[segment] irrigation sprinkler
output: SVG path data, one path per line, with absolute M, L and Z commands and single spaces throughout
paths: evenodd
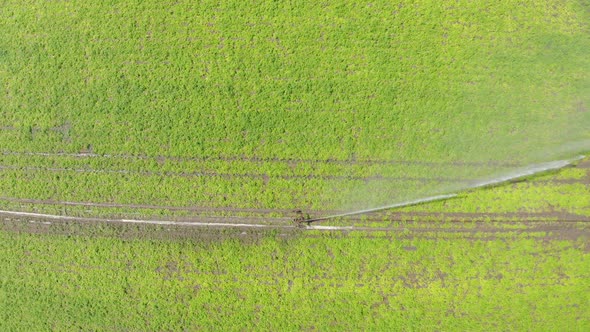
M 440 195 L 398 203 L 380 207 L 355 211 L 339 214 L 315 218 L 311 218 L 308 214 L 307 217 L 299 210 L 296 210 L 302 214 L 298 214 L 294 221 L 298 225 L 303 226 L 303 224 L 311 225 L 311 223 L 329 220 L 347 216 L 360 215 L 375 212 L 396 208 L 416 205 L 434 201 L 449 199 L 458 196 L 455 194 L 447 194 L 443 195 Z

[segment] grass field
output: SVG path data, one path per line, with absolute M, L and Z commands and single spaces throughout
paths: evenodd
M 5 330 L 255 330 L 485 330 L 585 331 L 589 329 L 590 247 L 588 224 L 573 224 L 565 228 L 498 225 L 494 227 L 453 228 L 448 224 L 446 230 L 411 228 L 407 231 L 335 233 L 305 233 L 246 235 L 226 231 L 211 238 L 185 230 L 173 235 L 164 228 L 117 229 L 110 226 L 101 228 L 70 225 L 53 232 L 51 227 L 36 229 L 45 234 L 31 234 L 20 221 L 12 225 L 4 220 L 0 234 L 0 262 L 3 268 L 0 286 L 0 329 Z
M 509 330 L 586 331 L 590 329 L 590 158 L 585 158 L 566 168 L 492 187 L 470 189 L 481 180 L 511 173 L 529 165 L 572 158 L 590 153 L 590 2 L 582 0 L 480 1 L 296 1 L 82 1 L 0 0 L 0 330 L 365 330 Z M 294 227 L 295 208 L 317 217 L 448 193 L 460 193 L 452 199 L 371 214 L 334 219 L 309 228 Z M 186 226 L 135 224 L 137 220 L 183 222 Z M 17 211 L 54 215 L 21 215 Z
M 347 1 L 321 4 L 311 0 L 296 4 L 262 2 L 255 6 L 240 1 L 155 3 L 81 1 L 57 2 L 31 1 L 27 3 L 4 1 L 0 17 L 0 112 L 2 120 L 0 134 L 0 190 L 6 198 L 211 208 L 288 210 L 298 208 L 309 211 L 340 210 L 376 206 L 465 187 L 471 180 L 534 162 L 562 158 L 589 148 L 590 111 L 589 8 L 584 1 L 503 1 L 492 4 L 428 1 L 407 3 L 383 1 L 362 5 Z
M 542 330 L 586 331 L 589 327 L 590 293 L 590 236 L 588 162 L 525 182 L 469 192 L 455 199 L 351 219 L 336 220 L 330 224 L 366 227 L 364 231 L 312 231 L 295 228 L 273 230 L 204 228 L 105 224 L 100 222 L 73 222 L 2 216 L 0 223 L 0 329 L 5 330 L 215 330 L 221 327 L 225 330 Z

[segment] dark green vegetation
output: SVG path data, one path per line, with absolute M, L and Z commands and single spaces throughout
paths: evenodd
M 367 5 L 350 1 L 323 3 L 315 1 L 246 3 L 242 1 L 110 2 L 97 1 L 31 2 L 4 1 L 0 13 L 0 189 L 4 197 L 41 200 L 218 208 L 290 210 L 338 210 L 379 205 L 465 187 L 473 178 L 510 171 L 515 165 L 566 157 L 588 146 L 590 71 L 589 9 L 585 1 L 505 1 L 490 4 L 441 1 L 378 1 Z M 578 142 L 568 148 L 562 145 L 567 142 Z
M 589 311 L 590 291 L 590 247 L 588 226 L 576 225 L 558 229 L 542 225 L 538 228 L 502 226 L 489 230 L 479 227 L 433 231 L 380 232 L 340 234 L 307 232 L 303 235 L 292 234 L 285 238 L 276 235 L 239 239 L 237 234 L 225 234 L 222 241 L 186 239 L 151 240 L 151 234 L 161 238 L 168 230 L 146 228 L 141 230 L 143 238 L 127 238 L 109 227 L 83 235 L 44 235 L 0 231 L 0 262 L 2 269 L 0 284 L 0 329 L 5 330 L 207 330 L 419 330 L 555 330 L 584 331 L 590 329 Z

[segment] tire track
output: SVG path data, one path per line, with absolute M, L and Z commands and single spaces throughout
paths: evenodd
M 486 167 L 503 167 L 507 168 L 524 166 L 521 164 L 515 163 L 494 161 L 480 162 L 458 161 L 443 161 L 433 162 L 414 160 L 346 160 L 329 158 L 325 159 L 305 159 L 289 158 L 271 157 L 267 158 L 257 157 L 238 156 L 232 157 L 215 156 L 203 157 L 188 157 L 166 156 L 161 155 L 157 156 L 122 154 L 98 154 L 89 152 L 85 153 L 47 152 L 33 152 L 3 151 L 2 155 L 27 156 L 55 157 L 92 158 L 125 159 L 148 160 L 190 162 L 225 161 L 229 162 L 240 161 L 259 163 L 267 162 L 290 163 L 330 164 L 349 165 L 418 165 L 423 166 L 438 167 L 446 165 L 451 166 Z
M 239 226 L 231 226 L 223 221 L 229 218 L 224 216 L 221 222 L 218 216 L 216 222 L 212 223 L 206 222 L 204 218 L 200 218 L 198 222 L 173 221 L 165 220 L 117 219 L 110 219 L 64 216 L 33 213 L 28 212 L 0 211 L 0 213 L 19 215 L 25 217 L 34 217 L 65 220 L 78 220 L 129 223 L 138 223 L 168 225 L 191 225 L 196 224 L 208 226 L 240 227 L 241 223 L 237 224 Z M 532 165 L 522 169 L 514 171 L 499 177 L 477 182 L 470 188 L 477 188 L 491 186 L 549 170 L 558 169 L 570 165 L 574 162 L 584 157 L 580 156 L 570 160 L 562 160 Z M 312 219 L 307 220 L 308 222 L 315 221 L 322 221 L 333 218 L 347 217 L 351 215 L 355 215 L 375 212 L 391 208 L 417 204 L 434 200 L 450 198 L 455 196 L 455 194 L 435 196 L 418 200 L 381 207 L 373 209 L 350 212 Z M 0 166 L 0 168 L 33 170 L 48 171 L 54 170 L 61 171 L 75 171 L 88 172 L 90 169 L 70 169 L 60 168 L 26 167 Z M 255 224 L 248 224 L 258 227 L 274 227 L 269 225 Z M 350 229 L 348 225 L 346 228 L 331 225 L 329 229 L 335 230 L 331 227 L 338 227 L 335 229 Z M 314 227 L 328 227 L 326 226 L 307 226 L 314 230 Z M 246 217 L 235 217 L 245 221 Z M 110 170 L 94 170 L 108 172 Z M 115 171 L 113 172 L 131 172 L 129 171 Z M 99 203 L 85 203 L 88 204 L 101 204 Z M 206 217 L 210 219 L 216 217 Z M 256 219 L 260 222 L 261 218 Z M 272 218 L 263 218 L 269 220 Z
M 14 170 L 44 172 L 64 172 L 87 173 L 118 174 L 138 174 L 144 176 L 168 176 L 188 178 L 201 177 L 212 177 L 228 179 L 242 178 L 259 179 L 266 181 L 271 179 L 298 180 L 305 179 L 309 180 L 314 179 L 325 180 L 348 181 L 381 181 L 414 182 L 427 183 L 431 182 L 442 183 L 458 183 L 472 181 L 468 179 L 435 177 L 430 178 L 426 177 L 403 177 L 371 176 L 365 177 L 357 176 L 335 175 L 321 175 L 317 174 L 299 175 L 266 174 L 246 173 L 241 174 L 236 173 L 198 172 L 177 172 L 165 171 L 161 172 L 151 171 L 125 170 L 113 170 L 85 168 L 70 168 L 48 167 L 20 166 L 0 165 L 0 170 Z
M 192 178 L 205 177 L 213 178 L 234 179 L 238 178 L 245 179 L 255 179 L 267 182 L 272 179 L 291 180 L 317 180 L 340 181 L 355 181 L 374 182 L 381 181 L 402 182 L 435 183 L 463 183 L 467 184 L 475 180 L 466 178 L 422 177 L 401 177 L 379 176 L 369 176 L 365 177 L 359 176 L 333 175 L 310 174 L 306 175 L 286 175 L 278 174 L 274 175 L 250 173 L 245 173 L 241 174 L 237 173 L 199 172 L 177 172 L 165 171 L 161 172 L 153 171 L 125 170 L 116 170 L 85 168 L 67 168 L 45 167 L 23 166 L 0 165 L 0 170 L 15 170 L 35 172 L 63 172 L 86 173 L 136 175 L 148 176 Z M 586 185 L 590 184 L 590 177 L 586 177 L 579 179 L 557 179 L 535 180 L 533 184 L 582 184 Z
M 397 221 L 410 222 L 433 219 L 452 222 L 468 222 L 476 220 L 487 219 L 491 221 L 500 221 L 509 223 L 518 220 L 529 222 L 545 222 L 555 220 L 563 222 L 590 222 L 590 216 L 579 215 L 566 212 L 553 211 L 535 212 L 494 212 L 488 213 L 482 212 L 478 213 L 466 212 L 423 212 L 419 211 L 407 212 L 396 212 L 387 210 L 362 216 L 346 216 L 342 218 L 350 222 L 372 222 Z M 105 203 L 26 199 L 7 197 L 0 197 L 0 200 L 17 203 L 37 205 L 112 208 L 147 210 L 187 211 L 199 213 L 247 213 L 255 215 L 256 219 L 272 219 L 290 220 L 297 215 L 294 209 L 275 209 L 253 208 L 223 207 L 183 206 L 174 206 L 139 204 Z M 310 210 L 309 213 L 313 215 L 344 215 L 347 211 L 337 210 Z M 206 218 L 206 215 L 193 215 L 185 218 Z M 265 217 L 272 214 L 286 217 Z M 217 218 L 232 218 L 228 216 L 217 216 Z M 249 218 L 237 216 L 233 218 Z M 323 219 L 319 217 L 311 220 Z
M 519 225 L 527 227 L 517 229 L 503 227 L 508 223 L 502 222 L 480 222 L 476 223 L 454 222 L 445 222 L 446 227 L 440 227 L 441 222 L 411 222 L 404 225 L 392 227 L 378 227 L 323 225 L 310 225 L 301 227 L 290 223 L 279 223 L 269 224 L 248 222 L 244 219 L 237 223 L 202 221 L 192 221 L 188 222 L 168 220 L 153 220 L 80 217 L 15 211 L 0 210 L 0 216 L 4 217 L 4 222 L 13 222 L 43 225 L 49 227 L 54 223 L 72 222 L 153 226 L 169 226 L 177 228 L 231 229 L 246 230 L 250 229 L 267 230 L 313 231 L 326 232 L 353 232 L 376 233 L 388 232 L 411 236 L 417 234 L 431 237 L 436 240 L 435 234 L 456 234 L 472 236 L 474 240 L 482 240 L 481 234 L 493 235 L 502 233 L 506 234 L 545 233 L 547 237 L 565 236 L 569 238 L 576 238 L 590 235 L 590 227 L 585 225 L 589 223 L 578 224 L 559 222 L 545 222 L 536 224 L 528 222 L 514 222 L 510 225 Z M 305 236 L 313 236 L 314 232 Z
M 174 211 L 216 212 L 240 212 L 265 214 L 280 213 L 292 213 L 294 209 L 273 209 L 251 208 L 218 207 L 167 206 L 163 205 L 133 204 L 109 203 L 81 202 L 48 200 L 26 199 L 7 197 L 0 197 L 0 200 L 20 203 L 67 206 L 79 206 L 90 207 L 113 208 L 146 209 L 160 209 Z M 340 211 L 332 211 L 327 210 L 323 211 L 317 211 L 324 213 L 334 213 Z
M 0 210 L 0 215 L 21 218 L 30 218 L 38 220 L 52 220 L 65 221 L 88 222 L 118 223 L 129 224 L 161 225 L 174 226 L 208 227 L 259 228 L 296 228 L 296 225 L 274 224 L 261 224 L 244 222 L 249 219 L 244 217 L 235 217 L 243 222 L 237 223 L 227 223 L 228 217 L 218 218 L 213 217 L 201 218 L 208 221 L 196 221 L 192 222 L 167 220 L 151 220 L 137 219 L 115 218 L 81 217 L 77 216 L 57 215 L 40 213 Z M 285 219 L 274 218 L 275 222 L 280 221 L 285 222 Z M 211 220 L 222 220 L 225 222 L 214 222 Z M 252 220 L 261 220 L 259 219 L 251 219 Z

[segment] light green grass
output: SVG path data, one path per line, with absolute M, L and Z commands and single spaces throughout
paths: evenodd
M 174 1 L 3 1 L 0 5 L 0 183 L 1 208 L 62 214 L 184 217 L 191 213 L 158 209 L 66 207 L 23 203 L 17 199 L 179 206 L 325 210 L 384 204 L 463 187 L 469 180 L 511 170 L 504 163 L 521 164 L 568 157 L 588 147 L 590 115 L 589 8 L 587 2 L 574 0 L 470 2 L 437 1 L 315 2 Z M 340 237 L 314 233 L 284 238 L 277 234 L 243 242 L 230 235 L 216 242 L 202 238 L 159 240 L 168 229 L 141 229 L 142 236 L 129 238 L 103 225 L 77 236 L 76 225 L 64 226 L 66 235 L 16 233 L 3 221 L 0 240 L 0 330 L 397 330 L 590 330 L 588 307 L 590 300 L 588 238 L 582 233 L 578 239 L 547 238 L 545 233 L 519 234 L 526 226 L 506 226 L 510 233 L 463 234 L 450 232 L 354 233 Z M 497 213 L 558 210 L 588 216 L 588 185 L 533 182 L 470 192 L 457 199 L 402 211 Z M 571 169 L 541 179 L 586 178 L 584 171 Z M 89 153 L 93 156 L 33 155 L 27 153 Z M 569 149 L 561 145 L 571 141 L 582 142 Z
M 464 193 L 453 199 L 416 206 L 397 209 L 393 212 L 417 212 L 444 213 L 470 213 L 481 214 L 484 219 L 486 214 L 519 213 L 535 213 L 540 214 L 538 218 L 543 219 L 543 213 L 553 214 L 558 213 L 567 213 L 580 216 L 590 216 L 590 186 L 588 173 L 582 180 L 586 182 L 562 183 L 552 181 L 563 179 L 569 173 L 577 176 L 578 172 L 569 172 L 565 170 L 554 174 L 532 179 L 522 182 L 505 184 L 491 188 L 474 190 Z M 513 215 L 510 219 L 518 219 L 518 215 Z
M 120 330 L 219 330 L 293 330 L 308 329 L 331 330 L 369 329 L 388 330 L 586 330 L 590 327 L 587 313 L 590 290 L 587 239 L 548 242 L 534 235 L 498 235 L 496 240 L 470 240 L 461 236 L 405 239 L 393 234 L 375 234 L 370 238 L 362 234 L 340 237 L 328 235 L 282 239 L 276 236 L 267 236 L 251 243 L 231 239 L 206 244 L 195 240 L 158 241 L 146 239 L 123 240 L 116 237 L 100 237 L 20 234 L 0 231 L 0 260 L 3 270 L 0 286 L 0 327 L 4 330 L 75 330 L 79 329 Z
M 507 183 L 492 187 L 463 192 L 457 197 L 447 200 L 385 211 L 386 219 L 399 219 L 399 213 L 413 220 L 439 218 L 444 214 L 464 213 L 467 219 L 485 219 L 491 217 L 500 218 L 502 214 L 508 214 L 505 218 L 517 221 L 519 213 L 538 215 L 536 219 L 555 220 L 558 214 L 570 214 L 580 220 L 590 215 L 590 173 L 588 168 L 571 167 L 528 178 L 523 181 Z M 249 211 L 214 211 L 191 209 L 195 203 L 194 196 L 186 197 L 179 195 L 176 201 L 186 208 L 176 209 L 171 201 L 164 201 L 170 203 L 169 207 L 138 208 L 131 205 L 125 205 L 109 207 L 101 206 L 53 204 L 15 200 L 5 197 L 1 198 L 3 209 L 18 211 L 33 211 L 44 213 L 74 216 L 88 216 L 138 218 L 198 218 L 198 216 L 227 216 L 257 218 L 277 217 L 292 216 L 289 211 L 280 210 L 272 212 L 264 211 L 257 212 Z M 66 200 L 92 202 L 93 196 L 84 196 L 87 192 L 69 191 Z M 29 187 L 34 179 L 29 177 L 29 182 L 13 183 L 13 190 L 30 191 Z M 152 183 L 162 192 L 164 183 L 160 181 Z M 41 197 L 52 198 L 51 194 L 38 190 Z M 282 208 L 297 207 L 286 200 Z M 146 176 L 143 180 L 144 187 L 150 185 Z M 128 203 L 134 203 L 133 196 L 129 196 Z M 381 218 L 376 214 L 370 214 L 371 218 Z M 317 217 L 322 215 L 316 212 L 311 215 Z M 153 197 L 154 201 L 161 202 L 158 197 Z M 338 220 L 338 224 L 347 220 Z M 171 193 L 177 192 L 170 188 Z M 413 214 L 418 211 L 421 215 Z M 582 162 L 587 165 L 588 160 Z M 396 213 L 397 217 L 390 217 Z M 325 210 L 324 206 L 318 209 Z M 96 187 L 101 184 L 96 182 Z M 105 191 L 105 195 L 111 194 Z
M 27 2 L 4 1 L 0 15 L 0 99 L 1 151 L 54 152 L 141 155 L 149 159 L 85 158 L 76 161 L 65 157 L 1 156 L 0 189 L 8 197 L 143 204 L 249 207 L 280 209 L 347 209 L 387 204 L 459 187 L 464 183 L 439 183 L 438 177 L 471 179 L 504 171 L 503 167 L 456 165 L 452 167 L 440 163 L 501 161 L 521 164 L 566 156 L 574 152 L 558 150 L 564 142 L 588 139 L 590 94 L 589 11 L 584 1 L 519 1 L 504 0 L 493 4 L 431 1 L 400 2 L 380 1 L 362 5 L 349 1 L 320 4 L 316 2 L 246 4 L 241 1 L 208 2 L 178 1 L 173 3 L 120 1 L 115 4 L 97 1 Z M 420 177 L 425 181 L 308 179 L 306 175 L 377 176 Z M 270 179 L 234 177 L 189 178 L 165 175 L 166 171 L 189 174 L 210 171 L 226 174 L 254 173 Z M 429 162 L 425 165 L 333 165 L 325 161 L 403 160 Z M 196 158 L 201 161 L 158 160 L 157 156 Z M 103 173 L 129 169 L 129 174 Z M 158 171 L 149 177 L 138 171 Z M 283 178 L 294 173 L 302 178 Z

